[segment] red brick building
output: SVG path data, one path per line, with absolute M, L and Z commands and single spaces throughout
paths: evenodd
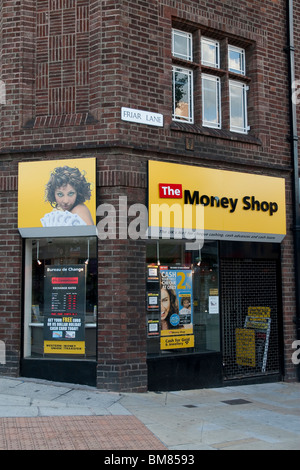
M 298 367 L 292 361 L 299 322 L 298 253 L 295 242 L 299 231 L 299 204 L 297 130 L 292 117 L 300 112 L 297 106 L 297 76 L 299 80 L 299 1 L 189 1 L 179 0 L 147 1 L 76 0 L 1 1 L 1 44 L 0 215 L 1 276 L 0 309 L 1 373 L 91 384 L 103 389 L 135 391 L 201 387 L 252 381 L 296 380 Z M 46 203 L 40 198 L 52 169 L 72 162 L 92 183 L 94 226 L 77 229 L 46 227 L 32 221 Z M 200 250 L 188 250 L 184 237 L 136 238 L 128 236 L 127 226 L 135 219 L 135 203 L 151 211 L 150 202 L 174 204 L 172 197 L 157 199 L 159 184 L 178 186 L 180 201 L 193 206 L 204 205 L 204 244 Z M 53 290 L 64 276 L 52 277 L 51 270 L 56 273 L 83 265 L 86 277 L 71 277 L 79 290 Z M 178 279 L 172 320 L 164 330 L 163 301 L 164 278 L 168 280 L 167 293 L 170 304 L 171 279 Z M 67 312 L 65 295 L 74 294 L 83 310 Z M 110 222 L 115 234 L 103 234 L 108 210 L 116 210 Z M 189 302 L 184 314 L 179 312 L 185 296 Z M 293 42 L 288 35 L 290 20 L 294 25 Z M 83 171 L 91 158 L 96 170 Z

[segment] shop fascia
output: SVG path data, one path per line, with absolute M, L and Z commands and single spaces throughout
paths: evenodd
M 195 211 L 199 206 L 203 208 L 204 213 L 203 217 L 204 239 L 217 240 L 271 242 L 281 242 L 286 233 L 285 190 L 285 180 L 282 178 L 216 169 L 155 161 L 148 161 L 148 179 L 149 225 L 153 230 L 158 226 L 166 229 L 167 225 L 162 225 L 155 210 L 157 204 L 164 202 L 171 208 L 175 202 L 182 207 L 183 213 L 191 207 L 193 215 L 191 223 L 183 226 L 195 229 Z M 182 227 L 175 221 L 172 227 Z

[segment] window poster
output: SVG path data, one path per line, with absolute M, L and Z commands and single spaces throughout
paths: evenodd
M 159 281 L 159 275 L 158 266 L 150 265 L 147 268 L 147 280 L 150 281 Z
M 160 277 L 161 281 L 160 288 L 160 312 L 161 316 L 160 320 L 161 332 L 161 349 L 166 349 L 189 348 L 194 347 L 193 322 L 193 307 L 192 272 L 189 268 L 181 267 L 171 268 L 160 266 Z
M 148 320 L 148 336 L 158 336 L 159 334 L 159 320 L 150 320 L 152 319 Z
M 150 311 L 154 311 L 159 310 L 159 293 L 157 292 L 147 292 L 147 310 Z
M 81 265 L 51 265 L 45 266 L 45 285 L 44 304 L 45 308 L 44 321 L 44 353 L 49 354 L 85 354 L 85 319 L 86 297 L 85 293 L 86 279 L 86 275 L 85 264 Z

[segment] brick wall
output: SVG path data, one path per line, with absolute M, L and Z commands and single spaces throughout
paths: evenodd
M 284 177 L 287 185 L 287 236 L 282 245 L 282 271 L 284 328 L 286 351 L 286 377 L 293 379 L 295 372 L 290 360 L 292 340 L 296 337 L 293 319 L 295 309 L 293 260 L 291 174 L 287 69 L 285 0 L 204 1 L 164 0 L 160 1 L 64 0 L 15 1 L 2 0 L 0 77 L 6 84 L 6 104 L 0 106 L 0 201 L 1 273 L 11 273 L 7 281 L 9 289 L 1 289 L 1 303 L 0 330 L 6 332 L 14 357 L 8 367 L 17 371 L 17 357 L 19 353 L 21 316 L 21 241 L 17 232 L 17 162 L 23 160 L 74 157 L 97 155 L 99 201 L 115 201 L 122 193 L 130 202 L 145 201 L 147 158 Z M 173 60 L 171 54 L 171 25 L 193 31 L 197 38 L 204 33 L 224 38 L 239 39 L 249 47 L 251 97 L 249 103 L 252 129 L 248 136 L 233 136 L 229 133 L 210 131 L 202 127 L 199 118 L 195 125 L 189 127 L 172 123 L 171 71 Z M 129 294 L 133 289 L 142 290 L 141 274 L 145 247 L 137 242 L 117 243 L 106 241 L 99 245 L 99 298 L 103 308 L 100 314 L 99 345 L 100 365 L 98 375 L 99 383 L 109 382 L 114 389 L 121 383 L 123 387 L 141 388 L 145 386 L 145 353 L 141 312 L 137 304 L 143 301 L 141 293 L 133 306 Z M 161 129 L 120 121 L 121 105 L 163 113 L 165 125 Z M 111 301 L 117 284 L 124 286 L 119 303 L 122 307 L 122 319 L 116 319 L 116 305 Z M 113 357 L 109 337 L 113 337 L 115 346 L 120 343 Z M 15 266 L 10 265 L 9 256 L 15 254 Z M 296 76 L 300 79 L 299 60 L 296 64 Z M 300 14 L 299 0 L 295 4 L 296 14 Z M 125 255 L 128 263 L 121 265 L 120 260 Z M 296 55 L 299 59 L 299 42 L 297 38 Z M 300 37 L 299 26 L 296 22 L 295 33 Z M 134 358 L 134 347 L 138 352 Z M 105 276 L 101 267 L 106 268 Z
M 285 39 L 285 1 L 219 2 L 151 1 L 121 2 L 88 0 L 48 2 L 49 0 L 22 2 L 21 6 L 15 2 L 3 1 L 1 74 L 7 88 L 7 104 L 2 109 L 2 129 L 0 147 L 4 153 L 11 149 L 58 149 L 108 145 L 112 142 L 174 153 L 174 149 L 184 152 L 186 134 L 193 135 L 195 152 L 203 158 L 231 159 L 234 163 L 266 164 L 286 169 L 290 166 L 289 149 L 285 136 L 289 133 L 288 124 Z M 178 25 L 208 34 L 220 34 L 226 37 L 240 37 L 253 48 L 251 59 L 251 106 L 253 113 L 251 139 L 230 140 L 220 133 L 212 139 L 210 134 L 197 126 L 190 132 L 180 126 L 171 130 L 171 95 L 170 76 L 172 63 L 171 50 L 171 25 Z M 162 130 L 120 122 L 120 106 L 140 108 L 162 113 L 165 118 L 165 126 Z
M 21 333 L 21 325 L 20 321 L 21 303 L 22 269 L 22 244 L 17 229 L 17 222 L 16 218 L 17 206 L 17 180 L 16 176 L 1 176 L 0 181 L 0 212 L 1 216 L 0 237 L 0 277 L 1 281 L 0 286 L 0 339 L 5 342 L 5 364 L 0 364 L 0 373 L 4 375 L 17 375 L 19 368 Z
M 99 309 L 98 342 L 98 387 L 114 390 L 145 391 L 147 387 L 145 311 L 145 269 L 146 249 L 144 240 L 132 240 L 127 237 L 127 230 L 130 218 L 127 211 L 130 206 L 137 203 L 146 204 L 146 165 L 143 161 L 144 172 L 140 161 L 134 162 L 131 155 L 117 153 L 106 158 L 101 164 L 98 160 L 99 170 L 99 177 L 98 200 L 99 204 L 111 204 L 116 213 L 116 239 L 98 240 L 98 287 Z

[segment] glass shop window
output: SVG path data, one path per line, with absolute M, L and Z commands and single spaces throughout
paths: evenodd
M 147 309 L 147 351 L 149 356 L 220 351 L 220 326 L 218 246 L 217 242 L 206 242 L 201 250 L 186 251 L 185 243 L 162 241 L 150 242 L 147 247 L 146 301 Z
M 96 237 L 80 237 L 76 238 L 51 238 L 27 239 L 25 243 L 25 286 L 24 319 L 24 357 L 64 359 L 96 359 L 97 302 L 97 274 Z

